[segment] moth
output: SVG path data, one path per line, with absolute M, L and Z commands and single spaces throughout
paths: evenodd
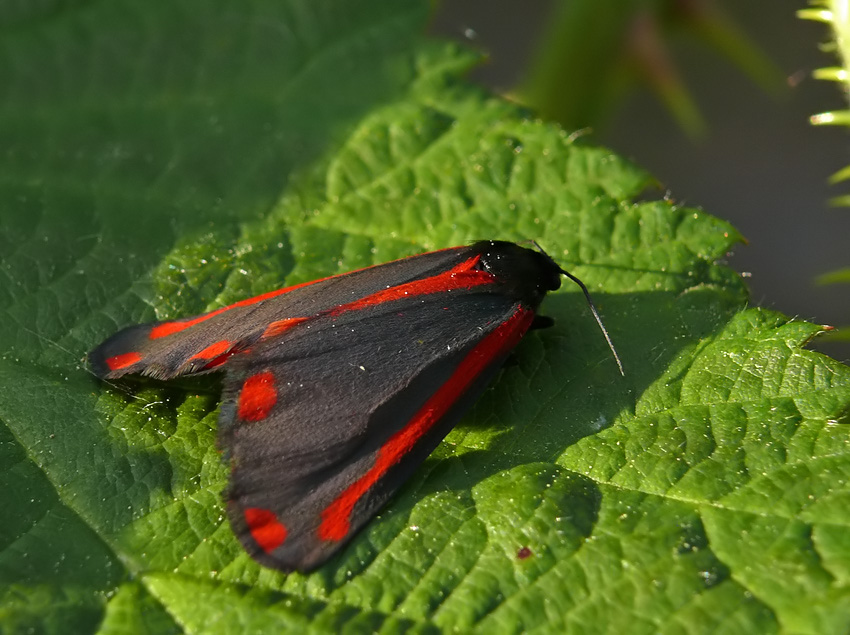
M 219 444 L 232 468 L 226 506 L 233 530 L 250 555 L 264 565 L 286 571 L 310 571 L 325 562 L 356 534 L 404 483 L 474 403 L 528 329 L 552 324 L 536 312 L 547 292 L 560 288 L 562 274 L 579 283 L 601 328 L 599 317 L 585 286 L 542 251 L 500 241 L 482 241 L 466 246 L 444 249 L 273 291 L 195 317 L 127 327 L 103 342 L 88 355 L 94 372 L 101 378 L 115 379 L 131 373 L 164 379 L 222 371 L 224 388 L 219 420 Z

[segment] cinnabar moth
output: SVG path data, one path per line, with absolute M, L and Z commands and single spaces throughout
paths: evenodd
M 232 465 L 227 507 L 234 531 L 250 554 L 264 565 L 280 569 L 308 571 L 320 565 L 344 545 L 384 504 L 454 426 L 487 385 L 515 345 L 531 327 L 547 324 L 535 314 L 547 291 L 558 289 L 562 273 L 579 282 L 544 253 L 506 242 L 484 241 L 471 245 L 440 250 L 263 294 L 193 318 L 128 327 L 109 338 L 89 355 L 95 374 L 109 380 L 133 373 L 164 379 L 224 370 L 224 398 L 219 417 L 219 443 Z

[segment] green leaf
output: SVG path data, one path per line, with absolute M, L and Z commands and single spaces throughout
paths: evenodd
M 454 47 L 420 37 L 429 9 L 426 2 L 253 0 L 247 3 L 125 1 L 0 7 L 6 44 L 0 57 L 2 111 L 0 204 L 0 498 L 0 627 L 11 632 L 278 632 L 287 629 L 439 632 L 445 630 L 840 632 L 850 626 L 850 535 L 846 510 L 850 493 L 850 374 L 844 365 L 801 348 L 820 328 L 746 306 L 746 290 L 736 273 L 717 263 L 741 237 L 729 225 L 702 212 L 653 198 L 648 175 L 605 149 L 589 147 L 458 80 L 475 58 Z M 627 369 L 623 380 L 577 289 L 566 286 L 543 304 L 557 326 L 530 334 L 488 392 L 384 511 L 340 555 L 310 576 L 265 570 L 245 555 L 226 523 L 221 495 L 228 474 L 214 446 L 219 389 L 216 381 L 104 385 L 86 372 L 84 354 L 119 327 L 141 321 L 192 315 L 270 289 L 477 238 L 533 239 L 590 286 Z

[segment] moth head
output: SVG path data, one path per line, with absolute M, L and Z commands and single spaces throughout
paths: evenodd
M 472 246 L 481 255 L 478 267 L 491 273 L 498 281 L 498 285 L 520 299 L 531 308 L 536 309 L 547 292 L 560 289 L 563 270 L 543 251 L 522 247 L 514 243 L 502 241 L 482 241 Z

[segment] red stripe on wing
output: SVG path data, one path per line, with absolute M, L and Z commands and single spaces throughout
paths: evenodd
M 458 366 L 452 375 L 426 402 L 408 423 L 379 449 L 374 466 L 351 485 L 321 513 L 322 520 L 318 530 L 319 539 L 327 541 L 340 541 L 349 533 L 352 512 L 356 504 L 367 491 L 408 453 L 414 446 L 448 411 L 470 386 L 478 375 L 497 357 L 511 350 L 519 341 L 531 325 L 535 312 L 520 307 L 514 314 L 474 347 Z
M 187 320 L 167 322 L 160 324 L 152 328 L 149 334 L 149 339 L 156 339 L 170 335 L 179 332 L 203 322 L 232 309 L 248 306 L 267 300 L 292 291 L 301 288 L 321 282 L 329 278 L 324 278 L 318 280 L 306 282 L 270 292 L 240 301 L 213 311 L 209 313 Z
M 475 256 L 449 270 L 436 276 L 392 287 L 332 310 L 330 314 L 337 314 L 350 310 L 355 310 L 384 302 L 407 297 L 476 286 L 492 282 L 495 278 L 486 271 L 472 269 L 480 261 L 480 256 Z M 318 280 L 302 283 L 243 300 L 202 315 L 189 319 L 161 323 L 152 328 L 148 336 L 151 340 L 175 334 L 219 315 L 229 310 L 252 305 L 304 287 L 324 281 L 336 276 L 330 276 Z M 270 337 L 279 333 L 274 332 L 262 337 Z M 280 320 L 281 327 L 289 320 Z M 293 320 L 302 320 L 307 318 L 289 318 Z
M 395 300 L 423 295 L 449 291 L 457 289 L 467 289 L 477 286 L 494 283 L 495 277 L 487 271 L 474 269 L 481 257 L 477 255 L 438 275 L 437 275 L 388 288 L 350 303 L 344 304 L 328 312 L 331 315 L 338 315 L 348 311 L 353 311 Z

